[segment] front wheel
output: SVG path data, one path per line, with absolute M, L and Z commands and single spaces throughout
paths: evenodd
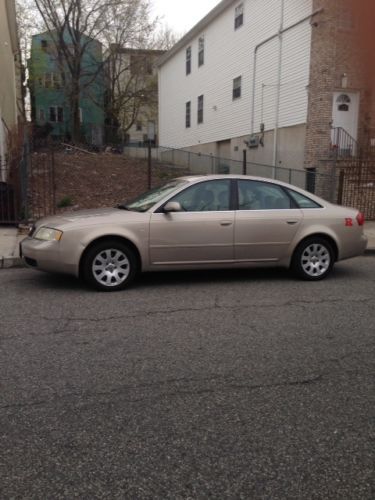
M 303 241 L 296 249 L 293 257 L 291 266 L 294 272 L 302 279 L 312 281 L 322 280 L 327 277 L 332 270 L 334 263 L 334 252 L 331 244 L 323 238 L 316 237 L 312 237 Z
M 93 245 L 84 258 L 82 270 L 84 280 L 91 286 L 102 291 L 116 291 L 124 288 L 132 282 L 137 272 L 137 260 L 132 250 L 124 243 L 114 240 L 106 240 Z

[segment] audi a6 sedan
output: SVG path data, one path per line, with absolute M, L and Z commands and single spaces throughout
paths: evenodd
M 364 216 L 356 209 L 333 205 L 297 187 L 273 180 L 246 176 L 217 175 L 183 177 L 172 180 L 167 183 L 115 208 L 71 212 L 41 219 L 31 228 L 29 236 L 21 242 L 21 254 L 27 265 L 40 270 L 67 273 L 80 277 L 98 290 L 113 291 L 127 287 L 140 271 L 234 268 L 257 266 L 281 266 L 289 268 L 300 278 L 311 281 L 320 280 L 329 275 L 335 262 L 360 255 L 365 251 L 367 241 L 363 231 Z

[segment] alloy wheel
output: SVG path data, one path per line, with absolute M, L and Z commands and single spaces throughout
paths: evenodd
M 100 285 L 107 287 L 116 287 L 120 285 L 128 278 L 130 271 L 130 263 L 126 254 L 122 250 L 111 248 L 99 252 L 94 258 L 92 264 L 92 272 L 95 279 Z
M 329 251 L 323 244 L 317 243 L 312 243 L 305 248 L 301 256 L 301 266 L 304 272 L 309 276 L 314 278 L 319 277 L 323 275 L 329 270 L 331 262 L 331 256 Z

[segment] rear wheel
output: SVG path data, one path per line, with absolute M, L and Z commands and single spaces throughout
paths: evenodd
M 305 240 L 297 247 L 292 260 L 292 269 L 301 279 L 313 281 L 321 280 L 328 276 L 332 270 L 334 263 L 334 252 L 331 244 L 323 238 L 316 237 L 312 237 Z
M 113 240 L 105 240 L 93 245 L 85 255 L 82 268 L 84 280 L 91 286 L 103 291 L 114 291 L 122 289 L 128 286 L 133 280 L 137 271 L 137 260 L 133 251 L 124 242 Z

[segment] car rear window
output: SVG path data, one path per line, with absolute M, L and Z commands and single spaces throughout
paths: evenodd
M 316 202 L 305 196 L 295 191 L 288 189 L 288 192 L 290 195 L 301 209 L 320 208 L 322 208 L 322 206 Z

